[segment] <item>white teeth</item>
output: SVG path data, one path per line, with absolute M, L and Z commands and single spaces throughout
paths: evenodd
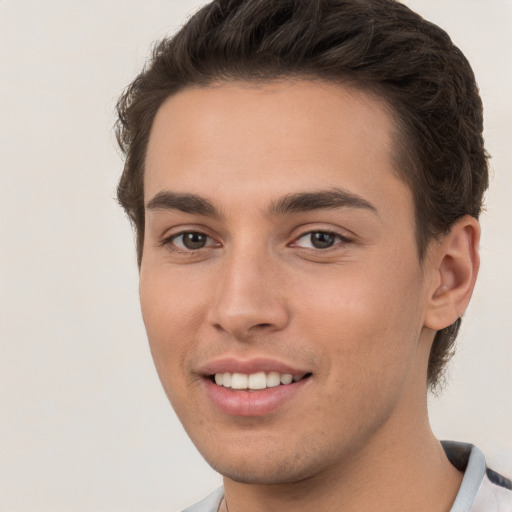
M 231 387 L 231 374 L 229 373 L 225 373 L 223 374 L 222 375 L 222 385 L 225 387 Z
M 282 374 L 280 378 L 281 384 L 286 385 L 286 384 L 290 384 L 293 380 L 293 376 L 290 374 Z
M 267 376 L 267 381 L 266 383 L 267 387 L 274 387 L 279 386 L 281 382 L 280 379 L 280 374 L 277 372 L 270 372 Z
M 264 372 L 257 372 L 259 373 L 250 374 L 248 378 L 248 388 L 251 389 L 265 389 L 266 387 L 266 380 L 267 382 L 266 376 Z
M 244 374 L 237 373 L 233 373 L 231 377 L 231 388 L 234 389 L 247 389 L 248 387 L 248 376 Z
M 305 374 L 294 376 L 291 374 L 282 374 L 273 371 L 268 373 L 261 371 L 249 375 L 238 373 L 219 373 L 214 375 L 214 379 L 216 384 L 223 387 L 240 390 L 248 389 L 253 390 L 259 390 L 272 387 L 276 387 L 280 385 L 287 385 L 301 380 Z

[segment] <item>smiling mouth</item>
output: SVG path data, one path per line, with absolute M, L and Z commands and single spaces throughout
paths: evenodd
M 217 373 L 209 376 L 210 380 L 219 386 L 233 390 L 250 391 L 263 390 L 267 388 L 274 388 L 280 386 L 286 386 L 310 377 L 312 373 L 293 375 L 288 373 L 270 372 L 265 372 L 264 371 L 248 374 L 224 372 L 226 373 Z

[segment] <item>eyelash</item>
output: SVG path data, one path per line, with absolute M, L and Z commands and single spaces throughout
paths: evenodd
M 186 230 L 169 236 L 163 239 L 160 245 L 175 253 L 191 256 L 211 247 L 220 247 L 220 243 L 214 241 L 212 237 L 202 231 L 194 230 Z M 317 229 L 308 231 L 295 238 L 291 243 L 286 246 L 291 247 L 301 248 L 307 251 L 312 251 L 316 253 L 323 252 L 327 252 L 331 250 L 335 250 L 337 247 L 351 243 L 354 240 L 333 231 Z M 321 234 L 338 239 L 332 245 L 324 248 L 306 247 L 302 247 L 297 244 L 298 241 L 314 234 Z M 199 235 L 206 238 L 206 244 L 208 244 L 208 239 L 215 242 L 196 249 L 181 248 L 174 242 L 180 237 L 182 237 L 186 235 Z
M 303 247 L 303 249 L 309 250 L 317 252 L 326 252 L 332 249 L 333 250 L 342 245 L 348 244 L 352 242 L 351 239 L 338 233 L 333 231 L 325 230 L 317 229 L 319 230 L 312 230 L 305 233 L 296 238 L 290 245 L 292 247 L 301 247 L 297 245 L 298 241 L 314 234 L 319 234 L 326 235 L 330 237 L 333 237 L 338 240 L 334 242 L 331 246 L 323 248 L 314 248 L 316 247 L 309 248 Z
M 208 240 L 215 240 L 207 234 L 201 231 L 195 230 L 186 230 L 169 236 L 163 239 L 160 245 L 165 247 L 174 253 L 182 254 L 187 255 L 192 255 L 196 254 L 203 249 L 210 247 L 209 245 L 195 249 L 191 249 L 183 248 L 178 247 L 175 242 L 177 238 L 187 235 L 199 235 L 206 238 L 208 244 Z M 216 243 L 217 247 L 221 245 Z

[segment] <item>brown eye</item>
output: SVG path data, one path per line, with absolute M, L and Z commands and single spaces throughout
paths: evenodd
M 317 249 L 323 249 L 328 248 L 334 245 L 336 241 L 337 236 L 331 233 L 321 232 L 314 232 L 310 234 L 311 245 Z
M 203 233 L 197 232 L 185 232 L 173 237 L 172 241 L 174 245 L 181 249 L 192 250 L 198 250 L 203 248 L 207 246 L 209 242 L 209 237 Z
M 347 242 L 347 240 L 337 234 L 324 231 L 313 231 L 304 234 L 294 242 L 293 246 L 312 249 L 328 249 L 342 242 Z

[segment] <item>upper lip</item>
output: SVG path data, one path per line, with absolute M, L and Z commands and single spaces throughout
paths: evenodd
M 309 370 L 291 365 L 284 362 L 269 358 L 260 357 L 248 359 L 244 359 L 233 357 L 224 357 L 218 359 L 212 360 L 200 367 L 198 373 L 208 376 L 220 373 L 233 373 L 250 374 L 260 372 L 276 372 L 284 374 L 300 375 L 310 373 Z

